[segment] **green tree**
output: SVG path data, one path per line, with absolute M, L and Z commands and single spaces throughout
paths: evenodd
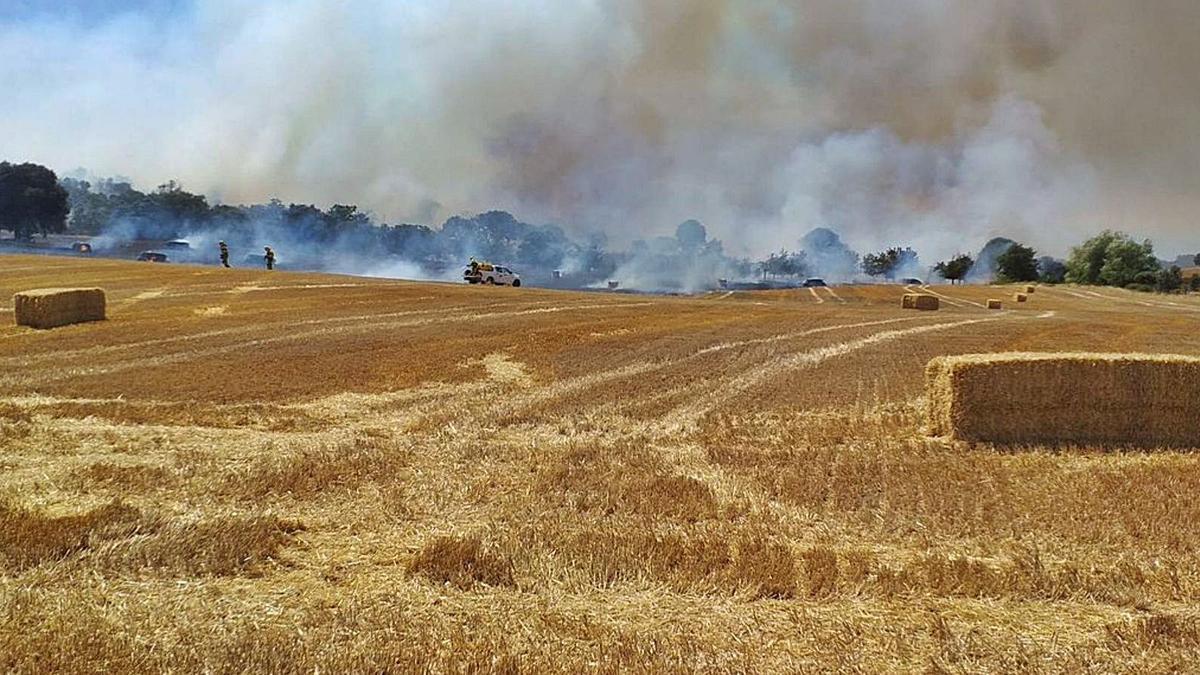
M 180 231 L 185 231 L 205 220 L 208 215 L 209 208 L 205 197 L 187 192 L 177 181 L 171 180 L 157 188 L 155 192 L 150 196 L 151 202 L 162 211 L 164 216 L 179 223 L 176 229 Z
M 352 231 L 357 228 L 362 228 L 370 226 L 370 219 L 369 215 L 358 210 L 357 205 L 336 204 L 330 207 L 326 215 L 328 226 L 337 232 L 345 232 Z
M 1125 287 L 1133 283 L 1155 285 L 1160 266 L 1153 253 L 1153 247 L 1149 240 L 1138 243 L 1124 233 L 1107 230 L 1071 250 L 1067 263 L 1066 280 L 1074 283 Z
M 893 279 L 897 271 L 902 268 L 915 266 L 919 264 L 916 251 L 910 248 L 893 247 L 881 252 L 864 255 L 862 259 L 862 268 L 865 273 L 871 276 L 883 276 L 889 279 Z
M 976 263 L 968 275 L 972 280 L 981 281 L 991 281 L 997 276 L 997 258 L 1016 242 L 1006 237 L 995 237 L 987 241 L 975 257 Z
M 1123 287 L 1133 283 L 1153 285 L 1156 281 L 1160 266 L 1153 253 L 1152 244 L 1147 240 L 1140 244 L 1130 239 L 1126 238 L 1111 243 L 1107 248 L 1105 259 L 1100 271 L 1100 282 L 1105 285 Z
M 98 234 L 112 219 L 112 208 L 106 195 L 93 191 L 90 183 L 86 180 L 64 177 L 59 182 L 68 193 L 69 215 L 68 228 L 71 232 L 87 234 Z
M 1036 255 L 1036 251 L 1030 247 L 1014 242 L 1007 250 L 996 258 L 997 268 L 997 280 L 1003 283 L 1034 281 L 1038 279 L 1038 269 Z
M 1158 292 L 1166 293 L 1175 292 L 1181 289 L 1183 285 L 1182 270 L 1178 266 L 1172 265 L 1171 267 L 1160 270 L 1157 276 L 1155 287 Z
M 1089 239 L 1079 246 L 1072 249 L 1066 263 L 1067 269 L 1066 280 L 1072 283 L 1094 285 L 1101 284 L 1100 275 L 1101 269 L 1105 264 L 1108 248 L 1113 243 L 1127 237 L 1120 233 L 1107 230 Z
M 551 269 L 559 267 L 567 256 L 576 252 L 573 245 L 562 229 L 556 226 L 548 225 L 530 229 L 522 238 L 516 252 L 516 261 L 526 266 L 543 269 Z
M 956 281 L 961 282 L 966 276 L 968 272 L 974 264 L 974 260 L 970 255 L 964 254 L 959 254 L 947 261 L 940 262 L 935 265 L 934 270 L 945 279 L 950 281 L 952 284 Z
M 1050 256 L 1044 256 L 1038 259 L 1038 269 L 1039 279 L 1042 283 L 1055 284 L 1063 283 L 1065 280 L 1067 268 L 1063 262 Z
M 808 273 L 808 265 L 804 252 L 790 252 L 786 250 L 770 254 L 767 259 L 759 263 L 764 279 L 768 276 L 775 277 L 783 276 L 792 277 L 802 276 Z
M 12 230 L 16 239 L 28 240 L 36 233 L 46 234 L 63 232 L 66 228 L 66 219 L 69 211 L 68 192 L 59 184 L 56 174 L 47 167 L 31 163 L 15 164 L 0 161 L 0 228 Z

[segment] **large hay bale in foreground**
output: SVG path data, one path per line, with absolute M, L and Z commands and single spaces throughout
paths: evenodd
M 997 299 L 988 299 L 986 303 L 988 309 L 999 310 L 1003 308 L 1001 300 Z
M 939 309 L 939 300 L 935 295 L 911 293 L 902 295 L 902 308 L 906 309 L 929 310 L 935 310 Z
M 106 303 L 104 290 L 97 288 L 82 288 L 78 289 L 56 288 L 49 288 L 19 292 L 14 297 L 14 311 L 17 324 L 40 329 L 51 328 L 71 324 L 105 319 Z
M 1014 300 L 1019 303 L 1027 302 L 1028 296 L 1024 293 L 1014 293 Z
M 928 432 L 967 441 L 992 442 L 1002 444 L 1099 444 L 1147 447 L 1200 447 L 1200 357 L 1165 355 L 1070 353 L 1002 353 L 939 357 L 929 362 L 926 371 Z

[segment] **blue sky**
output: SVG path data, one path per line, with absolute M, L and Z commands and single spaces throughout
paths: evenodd
M 192 6 L 192 0 L 0 0 L 0 21 L 5 22 L 67 18 L 86 24 L 100 23 L 118 16 L 131 13 L 163 19 L 185 12 Z

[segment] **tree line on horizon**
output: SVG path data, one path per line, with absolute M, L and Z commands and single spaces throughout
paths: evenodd
M 900 245 L 859 256 L 827 228 L 816 228 L 804 236 L 797 251 L 782 250 L 757 261 L 727 257 L 719 240 L 708 238 L 704 225 L 692 219 L 680 224 L 674 236 L 635 241 L 627 254 L 609 252 L 604 233 L 595 233 L 578 242 L 557 225 L 529 225 L 502 211 L 489 211 L 473 217 L 452 216 L 437 229 L 418 224 L 380 225 L 354 205 L 336 204 L 325 210 L 300 204 L 210 205 L 204 196 L 191 193 L 172 180 L 145 194 L 124 180 L 59 177 L 51 169 L 36 164 L 0 162 L 0 229 L 10 230 L 18 240 L 67 232 L 97 236 L 117 229 L 125 239 L 168 239 L 206 231 L 234 241 L 255 236 L 280 236 L 318 248 L 334 246 L 351 250 L 380 252 L 433 267 L 457 264 L 467 254 L 548 271 L 567 264 L 584 277 L 600 279 L 609 276 L 631 257 L 652 256 L 664 267 L 697 260 L 743 276 L 800 278 L 820 273 L 850 278 L 858 274 L 890 280 L 922 270 L 916 250 Z M 976 256 L 960 253 L 927 269 L 953 284 L 975 279 L 1009 282 L 1077 283 L 1164 292 L 1178 291 L 1184 286 L 1181 268 L 1161 265 L 1149 240 L 1138 242 L 1125 233 L 1106 230 L 1073 248 L 1065 261 L 1041 255 L 1025 244 L 1000 237 L 990 240 Z M 1190 290 L 1200 290 L 1200 276 L 1191 277 Z
M 1137 291 L 1176 292 L 1184 288 L 1182 269 L 1176 264 L 1164 265 L 1156 258 L 1151 240 L 1137 241 L 1125 233 L 1105 230 L 1071 249 L 1065 262 L 1048 256 L 1038 257 L 1034 248 L 1003 238 L 992 239 L 984 248 L 978 260 L 967 254 L 959 254 L 934 266 L 935 272 L 952 283 L 965 281 L 990 248 L 999 252 L 993 255 L 994 280 L 1003 283 L 1023 282 L 1062 283 L 1119 287 Z M 1188 290 L 1200 292 L 1200 275 L 1192 275 L 1188 282 Z M 1191 260 L 1200 267 L 1200 253 Z

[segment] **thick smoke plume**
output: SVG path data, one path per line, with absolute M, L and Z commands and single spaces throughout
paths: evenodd
M 108 2 L 78 13 L 40 12 L 28 2 L 0 13 L 0 157 L 44 163 L 62 172 L 82 165 L 98 175 L 125 174 L 142 186 L 173 177 L 216 202 L 354 203 L 389 222 L 440 223 L 450 215 L 504 209 L 535 223 L 560 223 L 578 240 L 603 232 L 615 246 L 672 234 L 679 222 L 696 217 L 733 257 L 793 247 L 813 227 L 831 227 L 856 251 L 912 244 L 929 263 L 1002 234 L 1055 254 L 1105 226 L 1156 238 L 1161 250 L 1192 248 L 1193 216 L 1200 204 L 1200 92 L 1193 75 L 1200 56 L 1200 3 L 1184 0 L 1135 3 L 1124 0 L 912 0 L 815 0 L 803 2 L 596 0 L 586 2 L 474 1 L 197 0 L 115 11 Z

